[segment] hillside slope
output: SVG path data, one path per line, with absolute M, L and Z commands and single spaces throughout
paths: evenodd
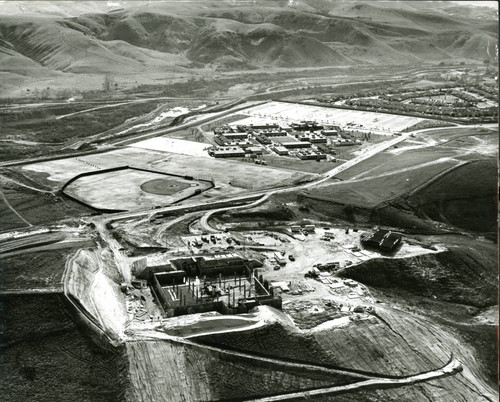
M 497 225 L 496 219 L 497 215 L 497 161 L 493 159 L 486 159 L 469 163 L 451 171 L 407 199 L 409 205 L 419 212 L 435 220 L 451 224 L 457 227 L 478 232 L 495 232 Z
M 67 9 L 47 9 L 50 16 L 41 16 L 38 8 L 36 15 L 11 12 L 9 16 L 0 14 L 0 51 L 1 71 L 14 71 L 27 62 L 34 67 L 74 73 L 135 72 L 154 70 L 180 71 L 182 66 L 212 66 L 230 69 L 273 67 L 310 67 L 361 64 L 404 64 L 453 59 L 484 60 L 494 54 L 496 39 L 495 18 L 466 18 L 466 7 L 463 14 L 447 12 L 440 7 L 423 9 L 403 5 L 399 2 L 369 3 L 340 2 L 329 5 L 322 2 L 289 6 L 287 2 L 271 1 L 254 6 L 224 2 L 204 2 L 201 6 L 188 2 L 146 4 L 133 1 L 132 6 L 109 11 L 104 7 L 102 13 L 80 14 L 74 17 L 58 17 L 53 14 L 67 15 Z M 81 10 L 99 10 L 94 3 Z
M 467 400 L 486 401 L 493 397 L 493 393 L 486 382 L 480 377 L 481 368 L 474 358 L 474 353 L 470 346 L 461 342 L 456 335 L 424 318 L 383 307 L 377 307 L 372 315 L 361 315 L 352 319 L 347 325 L 336 327 L 317 327 L 309 331 L 300 331 L 277 322 L 252 331 L 209 335 L 197 339 L 202 343 L 242 351 L 251 352 L 258 355 L 326 365 L 330 367 L 361 371 L 383 376 L 403 376 L 432 370 L 445 364 L 452 353 L 467 367 L 462 374 L 426 383 L 389 390 L 375 389 L 368 391 L 356 391 L 347 393 L 345 400 L 396 401 L 420 401 Z
M 381 288 L 404 290 L 417 295 L 435 298 L 439 300 L 467 305 L 482 308 L 494 305 L 497 301 L 496 260 L 495 244 L 469 240 L 467 246 L 464 242 L 450 246 L 448 251 L 435 254 L 429 254 L 403 259 L 374 259 L 361 264 L 343 269 L 339 275 L 357 280 L 368 285 Z

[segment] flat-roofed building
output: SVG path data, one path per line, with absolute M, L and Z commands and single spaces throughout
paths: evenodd
M 219 146 L 223 146 L 227 145 L 230 141 L 223 135 L 215 135 L 214 138 L 214 142 Z
M 274 137 L 287 136 L 288 133 L 286 131 L 282 130 L 266 130 L 261 132 L 268 137 Z
M 265 124 L 250 124 L 248 127 L 254 130 L 275 129 L 279 129 L 281 127 L 277 124 L 273 123 L 267 123 Z
M 338 135 L 338 131 L 333 129 L 324 129 L 326 130 L 321 130 L 321 134 L 325 136 L 334 136 Z
M 281 146 L 274 146 L 272 149 L 274 152 L 281 156 L 289 155 L 289 150 L 286 148 L 280 145 Z
M 326 137 L 320 134 L 312 133 L 303 133 L 299 134 L 298 139 L 300 141 L 304 141 L 312 143 L 327 143 L 327 141 Z
M 255 155 L 262 155 L 263 153 L 263 148 L 259 146 L 251 146 L 247 148 L 246 147 L 246 152 Z
M 260 135 L 256 135 L 255 138 L 258 142 L 264 145 L 268 145 L 272 144 L 272 141 L 266 136 L 262 134 L 258 134 Z
M 326 155 L 319 152 L 313 151 L 314 150 L 304 149 L 306 150 L 301 150 L 295 154 L 297 157 L 302 160 L 319 160 L 326 159 Z
M 298 141 L 291 141 L 289 142 L 285 142 L 281 143 L 282 146 L 288 149 L 292 149 L 309 148 L 311 147 L 311 143 L 310 142 Z
M 226 138 L 230 139 L 231 140 L 243 139 L 247 139 L 249 134 L 246 132 L 236 132 L 232 133 L 228 133 L 224 134 Z
M 241 147 L 237 146 L 231 146 L 229 147 L 216 147 L 212 148 L 209 152 L 209 155 L 214 157 L 216 158 L 237 157 L 243 157 L 245 156 L 245 152 Z

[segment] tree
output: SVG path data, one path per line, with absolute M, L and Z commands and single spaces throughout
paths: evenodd
M 110 92 L 113 86 L 114 82 L 113 78 L 110 73 L 106 73 L 108 74 L 105 74 L 103 84 L 103 91 L 106 92 Z
M 41 98 L 44 99 L 48 99 L 50 97 L 51 91 L 50 87 L 47 87 L 43 89 L 41 93 Z

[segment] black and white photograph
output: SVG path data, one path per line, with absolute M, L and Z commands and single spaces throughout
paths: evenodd
M 493 402 L 499 400 L 498 301 L 499 297 L 498 228 L 498 97 L 498 5 L 497 1 L 377 0 L 0 0 L 0 400 L 7 402 L 208 402 L 212 401 L 425 402 Z

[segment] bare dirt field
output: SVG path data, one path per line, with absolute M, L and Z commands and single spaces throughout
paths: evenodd
M 55 189 L 58 189 L 67 181 L 77 175 L 82 173 L 121 166 L 132 165 L 130 166 L 144 167 L 150 162 L 156 161 L 162 159 L 162 153 L 131 148 L 125 148 L 107 152 L 69 158 L 55 160 L 25 165 L 21 168 L 23 173 L 28 176 L 32 177 L 42 183 L 46 184 Z
M 162 178 L 158 178 L 160 179 L 155 179 L 145 182 L 140 186 L 142 191 L 149 193 L 159 195 L 171 195 L 183 190 L 189 187 L 189 183 L 181 183 L 174 179 Z
M 119 273 L 111 252 L 107 249 L 84 250 L 80 249 L 68 261 L 65 291 L 78 301 L 83 308 L 99 323 L 106 333 L 115 339 L 121 335 L 128 318 L 125 308 L 125 299 L 123 294 L 120 290 L 120 284 L 123 279 Z
M 157 137 L 135 143 L 130 145 L 132 147 L 151 150 L 182 154 L 199 157 L 205 157 L 209 158 L 207 151 L 212 145 L 207 143 L 203 143 L 178 139 L 163 137 Z
M 214 179 L 216 187 L 204 193 L 203 196 L 213 197 L 238 193 L 247 189 L 252 189 L 290 184 L 303 180 L 311 180 L 314 176 L 310 174 L 287 169 L 256 165 L 247 163 L 243 164 L 233 160 L 225 159 L 216 159 L 208 157 L 196 157 L 188 155 L 139 149 L 131 147 L 99 154 L 87 155 L 85 157 L 69 158 L 26 165 L 21 168 L 24 174 L 55 189 L 59 189 L 67 181 L 76 175 L 81 173 L 126 165 L 154 170 L 179 175 L 190 175 L 195 178 Z
M 104 209 L 131 210 L 141 208 L 149 208 L 159 205 L 167 205 L 192 195 L 197 190 L 203 190 L 208 187 L 209 183 L 183 179 L 179 177 L 165 175 L 158 173 L 128 169 L 81 177 L 73 182 L 65 189 L 66 193 L 96 208 Z
M 239 124 L 256 124 L 260 123 L 264 120 L 274 119 L 278 122 L 290 123 L 305 120 L 314 120 L 324 124 L 346 127 L 351 123 L 353 127 L 361 125 L 361 129 L 377 132 L 385 132 L 390 133 L 400 131 L 417 123 L 424 119 L 413 117 L 371 112 L 341 109 L 336 109 L 318 106 L 280 102 L 273 101 L 265 104 L 241 111 L 240 114 L 245 114 L 250 117 L 237 122 Z

